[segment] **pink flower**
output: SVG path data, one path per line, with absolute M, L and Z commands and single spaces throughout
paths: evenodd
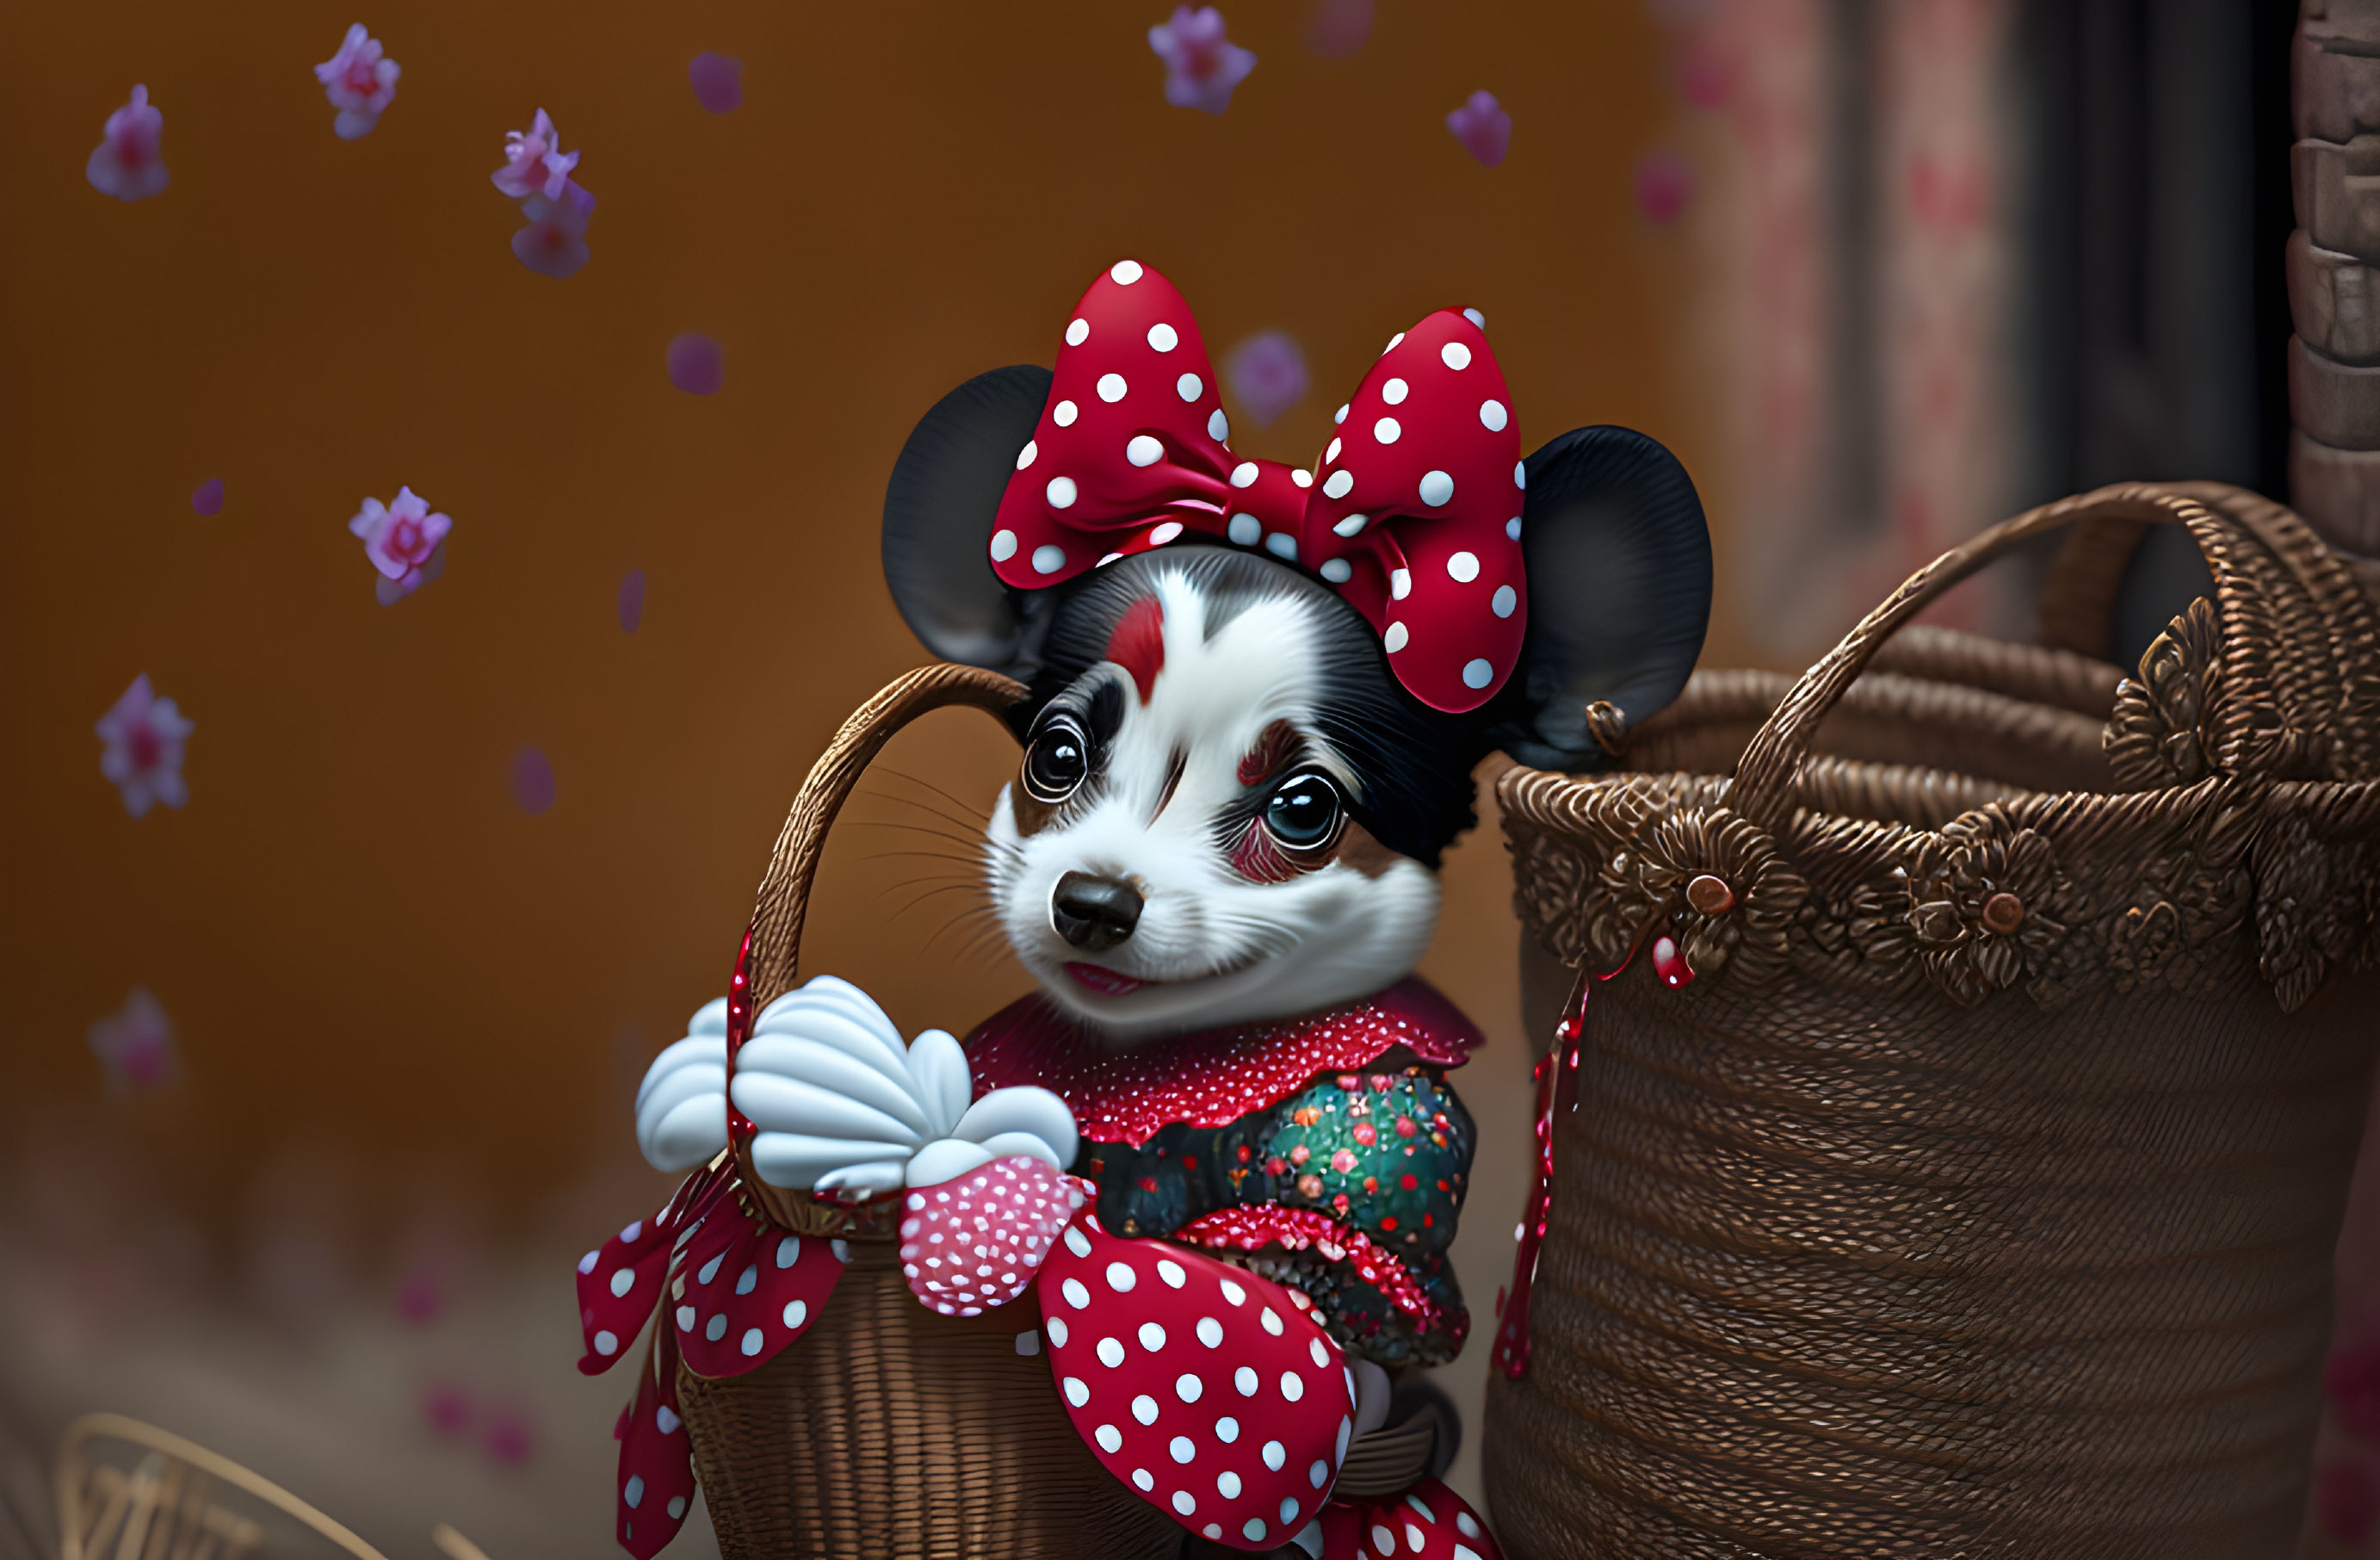
M 492 181 L 505 195 L 519 199 L 540 194 L 551 202 L 565 201 L 582 215 L 591 213 L 595 201 L 568 177 L 579 162 L 581 153 L 564 154 L 559 148 L 558 133 L 545 110 L 538 109 L 529 132 L 507 131 L 505 153 L 508 165 L 492 175 Z
M 715 115 L 731 112 L 742 104 L 739 59 L 707 51 L 689 63 L 689 80 L 698 100 L 706 110 Z
M 154 698 L 148 674 L 140 675 L 115 704 L 96 725 L 95 731 L 105 745 L 101 762 L 102 774 L 118 786 L 129 814 L 140 818 L 158 801 L 177 810 L 187 802 L 187 789 L 180 773 L 184 741 L 195 726 L 179 713 L 174 700 Z
M 426 581 L 422 567 L 430 563 L 452 527 L 451 518 L 442 513 L 431 513 L 427 503 L 403 486 L 394 503 L 384 506 L 375 498 L 366 497 L 359 512 L 349 522 L 350 532 L 363 540 L 367 555 L 382 577 L 396 585 L 398 593 L 408 593 Z
M 1197 108 L 1218 116 L 1225 110 L 1237 85 L 1247 77 L 1257 60 L 1254 53 L 1227 41 L 1224 20 L 1212 6 L 1196 8 L 1180 6 L 1169 22 L 1150 28 L 1148 37 L 1152 50 L 1166 63 L 1168 73 L 1164 90 L 1167 101 L 1177 106 Z
M 1285 332 L 1271 329 L 1247 338 L 1233 347 L 1223 362 L 1223 374 L 1233 395 L 1257 427 L 1268 426 L 1305 396 L 1308 388 L 1308 370 L 1298 342 Z
M 1658 150 L 1643 154 L 1636 166 L 1633 181 L 1639 209 L 1652 223 L 1666 225 L 1681 216 L 1693 193 L 1693 175 L 1691 167 L 1674 153 Z
M 557 280 L 571 276 L 587 262 L 592 254 L 584 238 L 589 218 L 583 212 L 535 194 L 523 202 L 522 211 L 529 225 L 515 232 L 511 245 L 517 260 L 533 271 Z
M 159 1088 L 170 1080 L 176 1069 L 173 1029 L 160 1004 L 144 988 L 132 989 L 121 1012 L 91 1025 L 86 1037 L 91 1049 L 107 1068 L 111 1092 L 118 1095 Z
M 161 155 L 162 112 L 149 104 L 146 85 L 134 86 L 128 105 L 113 112 L 105 122 L 104 138 L 88 160 L 86 171 L 90 183 L 103 193 L 128 202 L 158 194 L 166 189 L 170 178 Z
M 370 133 L 393 99 L 401 67 L 383 56 L 382 43 L 370 37 L 363 24 L 353 24 L 332 59 L 315 67 L 314 73 L 324 87 L 329 102 L 340 111 L 334 121 L 334 131 L 341 139 L 355 140 Z
M 1475 91 L 1465 104 L 1447 115 L 1446 123 L 1450 131 L 1478 162 L 1487 166 L 1496 166 L 1507 156 L 1512 120 L 1492 93 L 1483 90 Z

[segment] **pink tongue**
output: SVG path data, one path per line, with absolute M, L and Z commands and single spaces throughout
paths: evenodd
M 1066 965 L 1067 972 L 1082 985 L 1107 994 L 1128 994 L 1140 989 L 1144 982 L 1098 966 L 1078 962 Z

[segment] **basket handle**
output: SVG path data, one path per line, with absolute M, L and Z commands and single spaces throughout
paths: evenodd
M 2125 483 L 2059 501 L 1998 524 L 1949 551 L 1911 577 L 1857 624 L 1828 654 L 1803 674 L 1748 744 L 1728 795 L 1730 809 L 1774 835 L 1790 823 L 1797 777 L 1821 724 L 1882 644 L 1916 615 L 1958 583 L 2033 538 L 2086 521 L 2184 525 L 2190 528 L 2216 577 L 2219 591 L 2238 579 L 2224 555 L 2241 544 L 2280 555 L 2290 567 L 2291 583 L 2313 610 L 2331 616 L 2296 556 L 2303 524 L 2281 509 L 2273 517 L 2251 517 L 2204 501 L 2212 494 L 2197 489 Z

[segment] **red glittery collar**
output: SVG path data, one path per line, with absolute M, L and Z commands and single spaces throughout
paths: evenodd
M 1099 1038 L 1036 993 L 995 1014 L 965 1041 L 978 1095 L 1002 1086 L 1038 1085 L 1058 1093 L 1074 1111 L 1085 1140 L 1140 1146 L 1168 1124 L 1221 1127 L 1286 1098 L 1318 1074 L 1361 1068 L 1399 1047 L 1427 1065 L 1457 1067 L 1483 1042 L 1479 1031 L 1447 998 L 1415 976 L 1356 1003 L 1320 1014 L 1179 1036 L 1124 1049 Z

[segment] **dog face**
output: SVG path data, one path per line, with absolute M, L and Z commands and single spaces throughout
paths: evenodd
M 1061 678 L 1033 717 L 1020 770 L 994 809 L 986 859 L 996 915 L 1016 954 L 1061 1005 L 1119 1038 L 1305 1013 L 1373 993 L 1409 973 L 1435 932 L 1439 889 L 1431 868 L 1387 845 L 1365 822 L 1405 804 L 1375 744 L 1333 740 L 1389 696 L 1385 670 L 1348 653 L 1369 646 L 1348 610 L 1268 563 L 1196 549 L 1175 558 L 1134 560 L 1070 610 L 1061 638 L 1087 643 L 1105 632 L 1095 662 Z M 1383 833 L 1411 834 L 1410 817 L 1390 820 Z

